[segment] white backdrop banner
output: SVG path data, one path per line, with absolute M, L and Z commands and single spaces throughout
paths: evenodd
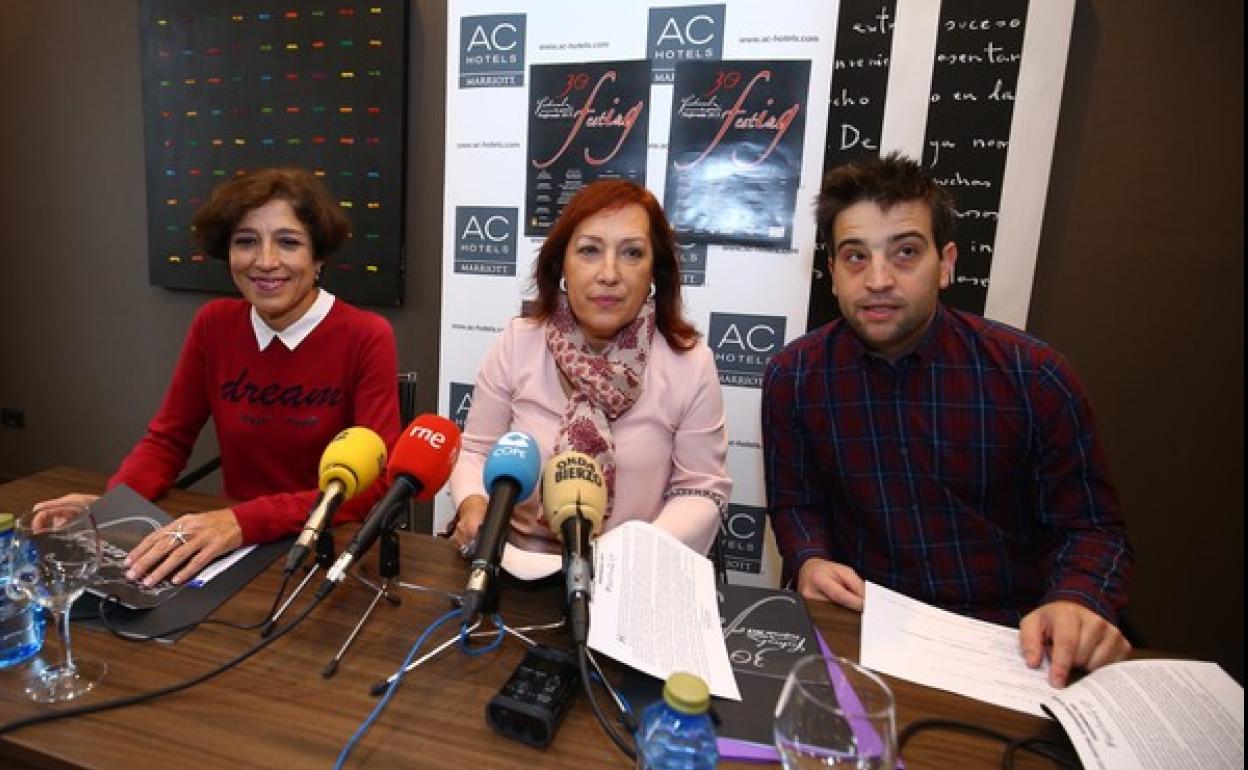
M 964 304 L 994 317 L 1021 326 L 1026 318 L 1074 0 L 991 2 L 984 0 L 785 0 L 729 0 L 721 3 L 450 0 L 448 10 L 447 125 L 439 404 L 461 426 L 471 404 L 472 385 L 484 352 L 533 291 L 530 276 L 537 248 L 564 204 L 582 186 L 598 178 L 629 178 L 649 188 L 663 204 L 680 237 L 685 309 L 716 356 L 728 416 L 729 468 L 736 488 L 722 527 L 734 582 L 775 585 L 780 567 L 764 513 L 759 404 L 762 368 L 788 342 L 804 333 L 826 291 L 810 277 L 819 273 L 813 205 L 826 162 L 895 148 L 924 159 L 960 198 L 959 178 L 992 190 L 977 216 L 992 221 L 996 233 L 976 236 L 984 273 L 964 282 L 976 293 Z M 444 527 L 453 514 L 445 491 L 435 506 L 435 530 Z M 963 107 L 973 97 L 998 108 L 982 114 L 932 105 Z M 876 96 L 848 93 L 844 87 L 873 82 L 879 83 Z M 1009 244 L 1009 260 L 992 260 L 993 246 Z

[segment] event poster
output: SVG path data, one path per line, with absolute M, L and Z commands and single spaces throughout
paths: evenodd
M 569 199 L 588 183 L 605 178 L 621 178 L 644 185 L 647 153 L 650 88 L 650 64 L 643 60 L 533 65 L 529 98 L 525 236 L 545 236 Z
M 787 248 L 792 245 L 794 213 L 801 172 L 810 72 L 810 60 L 762 61 L 735 60 L 684 63 L 676 65 L 671 110 L 664 207 L 681 242 Z

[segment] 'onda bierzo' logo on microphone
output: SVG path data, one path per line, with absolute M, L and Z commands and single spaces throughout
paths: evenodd
M 553 481 L 557 483 L 574 480 L 585 481 L 599 487 L 605 485 L 598 471 L 597 465 L 590 457 L 574 455 L 557 459 Z

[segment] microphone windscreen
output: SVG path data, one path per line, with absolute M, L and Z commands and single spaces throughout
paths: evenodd
M 552 457 L 546 466 L 543 476 L 542 501 L 550 527 L 557 536 L 562 537 L 562 524 L 566 519 L 579 513 L 592 524 L 594 536 L 600 534 L 607 502 L 607 492 L 604 477 L 600 466 L 591 456 L 580 452 L 570 451 Z
M 483 471 L 483 479 L 486 490 L 491 490 L 498 480 L 507 478 L 516 482 L 520 488 L 516 498 L 517 502 L 526 500 L 532 493 L 537 484 L 541 469 L 540 451 L 534 438 L 523 432 L 513 431 L 505 434 L 496 441 L 487 458 Z
M 326 447 L 321 457 L 318 472 L 318 486 L 324 492 L 332 480 L 343 484 L 343 499 L 350 499 L 358 492 L 368 488 L 382 472 L 385 466 L 387 454 L 384 442 L 377 433 L 365 427 L 355 426 L 346 429 L 337 434 Z
M 387 471 L 387 477 L 392 484 L 398 475 L 410 476 L 421 484 L 421 490 L 414 496 L 419 500 L 430 500 L 446 482 L 452 472 L 459 453 L 461 438 L 459 429 L 451 420 L 434 414 L 423 414 L 416 417 L 401 434 L 392 451 Z

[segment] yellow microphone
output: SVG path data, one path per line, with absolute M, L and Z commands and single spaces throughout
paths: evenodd
M 589 557 L 591 537 L 601 533 L 607 501 L 607 490 L 602 469 L 591 456 L 579 452 L 564 452 L 549 459 L 543 474 L 542 501 L 550 528 L 562 542 L 568 616 L 574 645 L 586 644 L 589 624 L 589 603 L 592 592 L 592 562 Z
M 290 551 L 285 570 L 291 572 L 298 568 L 341 503 L 369 487 L 384 471 L 387 455 L 385 444 L 378 434 L 366 427 L 355 426 L 341 431 L 325 448 L 318 467 L 318 485 L 321 492 L 299 536 Z
M 562 541 L 564 524 L 571 518 L 579 515 L 587 519 L 595 536 L 600 534 L 607 501 L 607 491 L 602 471 L 598 463 L 590 456 L 581 452 L 569 451 L 555 456 L 547 463 L 543 476 L 542 500 L 550 528 Z

